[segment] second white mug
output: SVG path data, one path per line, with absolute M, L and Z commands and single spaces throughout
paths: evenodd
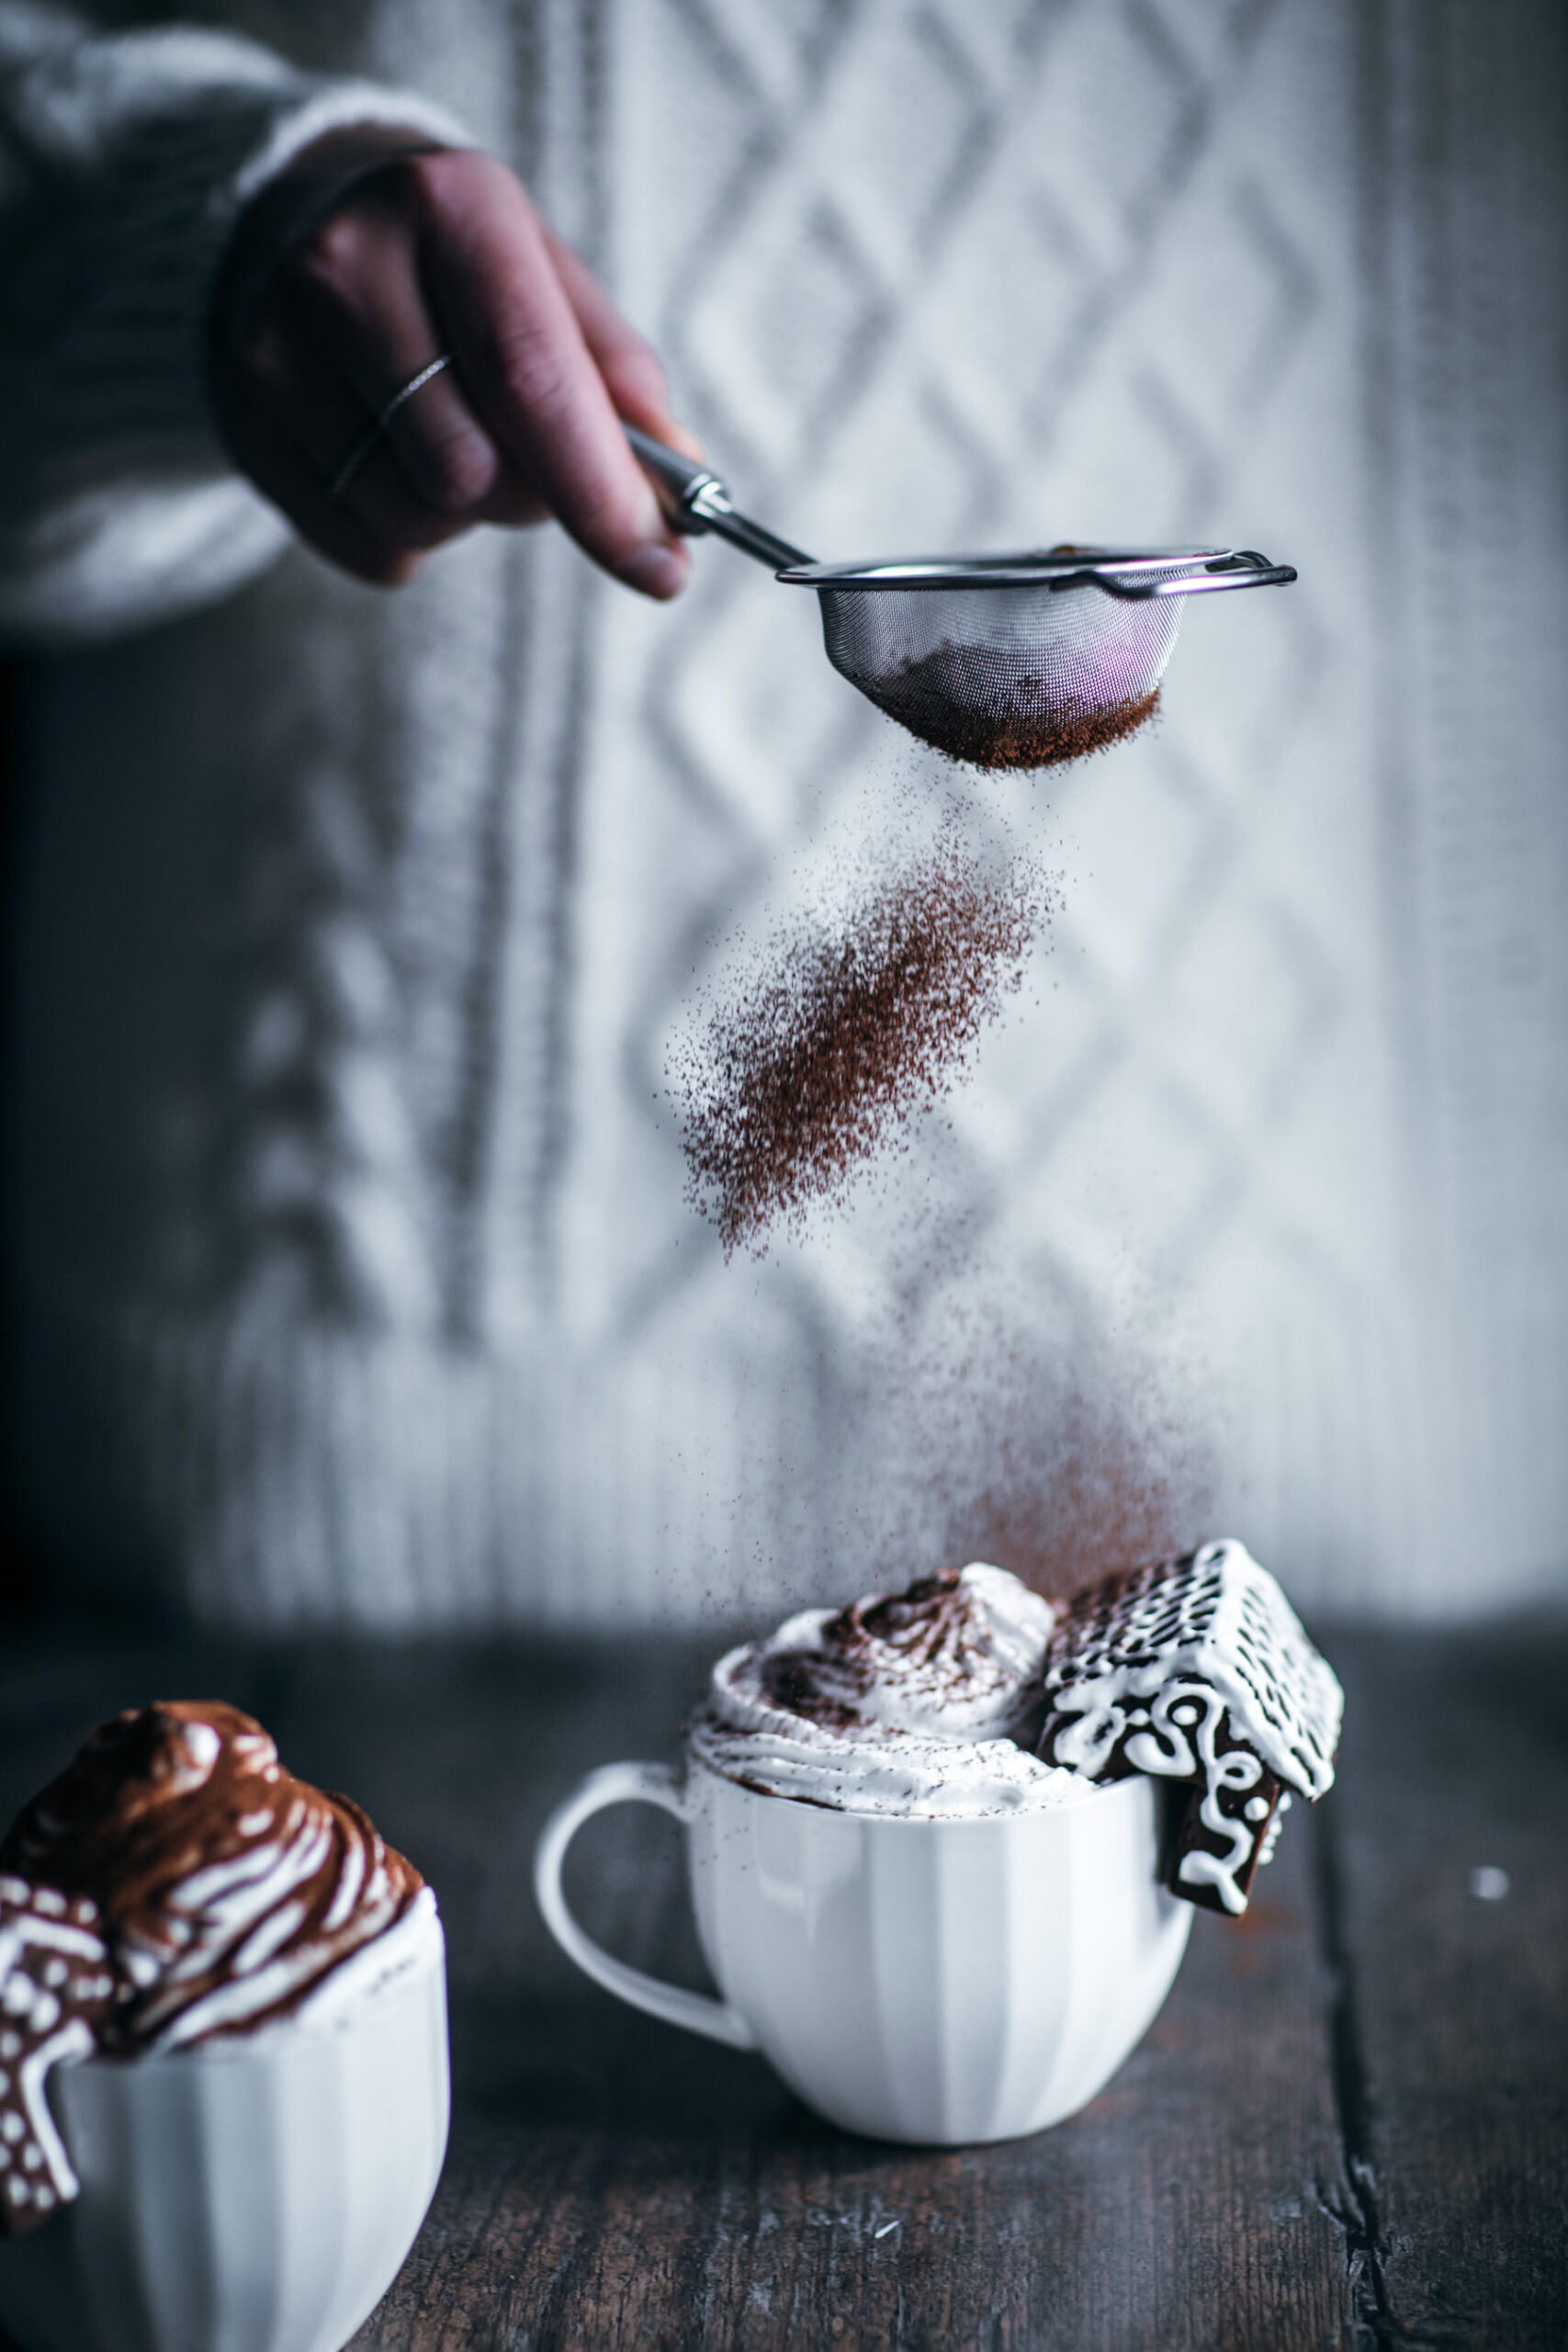
M 692 1758 L 684 1781 L 657 1764 L 611 1764 L 588 1776 L 547 1822 L 536 1852 L 536 1890 L 546 1922 L 565 1951 L 600 1984 L 655 2016 L 743 2049 L 761 2049 L 794 2091 L 833 2122 L 874 2138 L 956 2145 L 1022 2136 L 1066 2119 L 1088 2102 L 1132 2051 L 1164 2001 L 1185 1950 L 1192 1909 L 1159 1884 L 1157 1791 L 1140 1774 L 1051 1808 L 952 1821 L 835 1810 L 742 1787 Z M 693 1899 L 703 1949 L 723 2000 L 673 1987 L 615 1959 L 587 1936 L 566 1905 L 560 1873 L 570 1841 L 592 1813 L 622 1802 L 654 1803 L 686 1826 Z
M 31 2234 L 0 2242 L 0 2323 L 27 2352 L 338 2352 L 389 2287 L 423 2222 L 442 2169 L 449 2112 L 446 1981 L 440 1931 L 432 1913 L 414 1966 L 329 2024 L 284 2024 L 173 2052 L 56 2068 L 48 2093 L 81 2190 Z

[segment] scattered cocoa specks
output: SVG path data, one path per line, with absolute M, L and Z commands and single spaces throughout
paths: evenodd
M 1015 863 L 1000 879 L 949 835 L 927 856 L 874 891 L 836 938 L 814 922 L 786 935 L 764 971 L 731 1001 L 716 1005 L 691 1046 L 675 1049 L 670 1074 L 681 1101 L 690 1200 L 716 1227 L 727 1257 L 741 1243 L 761 1250 L 771 1226 L 797 1221 L 882 1148 L 908 1146 L 909 1122 L 949 1091 L 987 1025 L 1022 983 L 1030 949 L 1052 910 L 1051 886 L 1029 863 Z
M 1115 1568 L 1187 1550 L 1213 1529 L 1219 1478 L 1214 1401 L 1206 1376 L 1187 1350 L 1172 1355 L 1128 1331 L 1112 1332 L 1081 1298 L 1063 1315 L 1048 1293 L 1031 1292 L 1028 1272 L 957 1250 L 915 1321 L 897 1318 L 886 1333 L 870 1381 L 862 1492 L 886 1498 L 868 1507 L 865 1534 L 882 1583 L 976 1558 L 1008 1568 L 1054 1600 Z
M 1002 695 L 987 697 L 983 678 L 976 684 L 975 658 L 963 648 L 942 645 L 889 679 L 882 690 L 863 682 L 863 689 L 886 713 L 931 747 L 955 763 L 991 771 L 1034 770 L 1063 765 L 1107 749 L 1133 735 L 1156 717 L 1159 707 L 1159 687 L 1137 698 L 1101 702 L 1065 701 L 1053 695 L 1045 679 L 1023 679 Z

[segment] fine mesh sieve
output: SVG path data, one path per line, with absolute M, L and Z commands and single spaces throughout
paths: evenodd
M 1297 573 L 1253 551 L 1213 548 L 1134 550 L 1063 547 L 1041 553 L 819 565 L 736 511 L 724 485 L 711 471 L 628 428 L 628 440 L 662 494 L 671 519 L 683 531 L 714 531 L 772 568 L 783 584 L 814 587 L 818 595 L 827 652 L 835 668 L 887 715 L 951 755 L 988 766 L 1036 767 L 1076 757 L 1132 731 L 1152 712 L 1188 595 L 1290 582 Z

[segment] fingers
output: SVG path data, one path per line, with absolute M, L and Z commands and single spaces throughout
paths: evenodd
M 229 447 L 239 466 L 317 549 L 350 573 L 372 584 L 397 587 L 414 576 L 423 559 L 417 547 L 387 537 L 343 502 L 334 501 L 321 466 L 301 444 L 281 409 L 254 399 L 227 405 L 222 420 Z
M 687 552 L 664 522 L 652 489 L 629 452 L 611 396 L 541 225 L 520 186 L 498 165 L 489 165 L 486 180 L 452 176 L 451 200 L 434 206 L 421 247 L 425 296 L 439 315 L 476 412 L 493 439 L 588 553 L 624 582 L 659 598 L 676 594 L 685 580 Z M 618 357 L 642 413 L 665 422 L 660 388 L 655 410 L 627 329 Z M 437 189 L 454 158 L 434 156 L 414 165 Z
M 654 351 L 623 317 L 581 258 L 541 217 L 540 227 L 558 276 L 570 303 L 587 347 L 599 368 L 617 415 L 695 459 L 703 456 L 701 446 L 671 414 L 665 372 Z
M 427 365 L 437 338 L 418 286 L 410 236 L 394 234 L 376 207 L 309 240 L 289 269 L 280 274 L 243 349 L 245 397 L 220 399 L 220 412 L 231 449 L 247 472 L 321 550 L 362 578 L 393 585 L 412 575 L 422 554 L 481 521 L 523 525 L 542 520 L 547 509 L 477 422 L 450 368 L 418 388 L 376 438 L 375 423 L 392 395 Z M 369 441 L 369 449 L 339 494 L 335 487 L 346 460 Z
M 314 354 L 335 369 L 355 396 L 354 427 L 325 401 L 299 404 L 304 444 L 330 481 L 405 386 L 412 385 L 442 351 L 441 334 L 424 300 L 400 187 L 372 185 L 360 202 L 333 219 L 310 240 L 279 297 L 278 326 L 296 354 Z M 369 526 L 395 543 L 432 547 L 481 521 L 517 525 L 540 520 L 543 505 L 474 414 L 456 368 L 449 364 L 397 402 L 379 440 L 342 494 Z
M 626 441 L 620 417 L 698 455 L 670 414 L 662 369 L 579 260 L 540 220 L 513 176 L 490 159 L 467 152 L 407 155 L 371 173 L 275 267 L 240 342 L 218 344 L 211 362 L 215 408 L 235 458 L 323 552 L 364 579 L 393 582 L 411 575 L 423 553 L 479 522 L 524 526 L 553 512 L 593 558 L 628 584 L 661 598 L 683 585 L 688 560 Z M 418 380 L 441 354 L 449 364 Z

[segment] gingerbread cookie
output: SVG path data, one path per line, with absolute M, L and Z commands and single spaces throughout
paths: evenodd
M 92 1900 L 0 1873 L 0 2233 L 19 2233 L 36 2226 L 77 2192 L 78 2183 L 47 2102 L 44 2079 L 54 2065 L 90 2057 L 97 2046 L 98 2026 L 122 1988 L 100 1933 L 98 1907 Z
M 1255 1870 L 1269 1854 L 1292 1790 L 1314 1802 L 1330 1787 L 1343 1703 L 1337 1680 L 1308 1639 L 1275 1581 L 1237 1542 L 1218 1542 L 1186 1555 L 1113 1576 L 1082 1592 L 1065 1609 L 1053 1632 L 1045 1667 L 1046 1715 L 1038 1750 L 1043 1759 L 1106 1781 L 1141 1771 L 1190 1786 L 1172 1842 L 1168 1878 L 1173 1893 L 1232 1916 L 1245 1910 Z

